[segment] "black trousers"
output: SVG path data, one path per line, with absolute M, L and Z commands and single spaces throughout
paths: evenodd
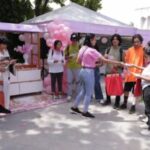
M 57 82 L 58 92 L 62 92 L 62 82 L 63 72 L 59 73 L 50 73 L 51 77 L 51 88 L 53 93 L 57 92 L 56 91 L 56 84 Z
M 148 123 L 147 121 L 149 128 L 150 126 L 150 86 L 149 86 L 145 88 L 143 92 L 143 97 L 145 105 L 145 113 L 148 118 Z

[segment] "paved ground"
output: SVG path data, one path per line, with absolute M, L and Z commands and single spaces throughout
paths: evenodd
M 142 136 L 140 133 L 141 129 L 139 127 L 141 123 L 138 118 L 138 114 L 133 115 L 129 115 L 127 111 L 118 111 L 114 110 L 111 106 L 103 107 L 99 104 L 95 102 L 93 102 L 90 108 L 91 112 L 95 113 L 96 119 L 89 119 L 82 116 L 78 114 L 73 114 L 68 110 L 73 103 L 66 103 L 59 105 L 52 106 L 48 108 L 25 112 L 11 115 L 4 118 L 0 118 L 0 150 L 121 150 L 150 150 L 150 136 Z M 138 108 L 138 113 L 143 113 L 143 107 L 141 104 Z

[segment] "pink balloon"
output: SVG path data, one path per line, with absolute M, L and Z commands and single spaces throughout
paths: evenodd
M 47 29 L 49 32 L 53 32 L 55 29 L 57 25 L 55 22 L 52 22 L 47 25 Z
M 65 25 L 64 24 L 60 24 L 58 25 L 60 30 L 64 29 L 65 27 Z
M 19 40 L 22 41 L 26 40 L 25 39 L 24 35 L 22 34 L 19 35 Z
M 44 36 L 45 41 L 46 40 L 50 37 L 49 33 L 45 33 Z
M 47 38 L 46 43 L 48 47 L 52 47 L 53 46 L 53 42 L 52 39 L 48 39 Z
M 54 31 L 53 36 L 54 38 L 58 38 L 60 35 L 59 31 L 55 30 L 57 31 Z
M 25 33 L 24 36 L 25 38 L 24 39 L 25 43 L 31 43 L 31 34 L 29 33 Z

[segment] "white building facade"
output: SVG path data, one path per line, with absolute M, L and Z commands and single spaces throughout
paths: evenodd
M 142 7 L 144 8 L 139 8 L 135 10 L 135 17 L 134 26 L 141 29 L 150 29 L 150 7 Z

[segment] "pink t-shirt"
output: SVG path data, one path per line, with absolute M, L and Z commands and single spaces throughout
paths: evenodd
M 79 51 L 78 55 L 78 59 L 81 61 L 81 65 L 84 67 L 95 68 L 96 64 L 96 62 L 101 56 L 102 55 L 98 52 L 97 51 L 96 49 L 85 46 L 83 46 Z

